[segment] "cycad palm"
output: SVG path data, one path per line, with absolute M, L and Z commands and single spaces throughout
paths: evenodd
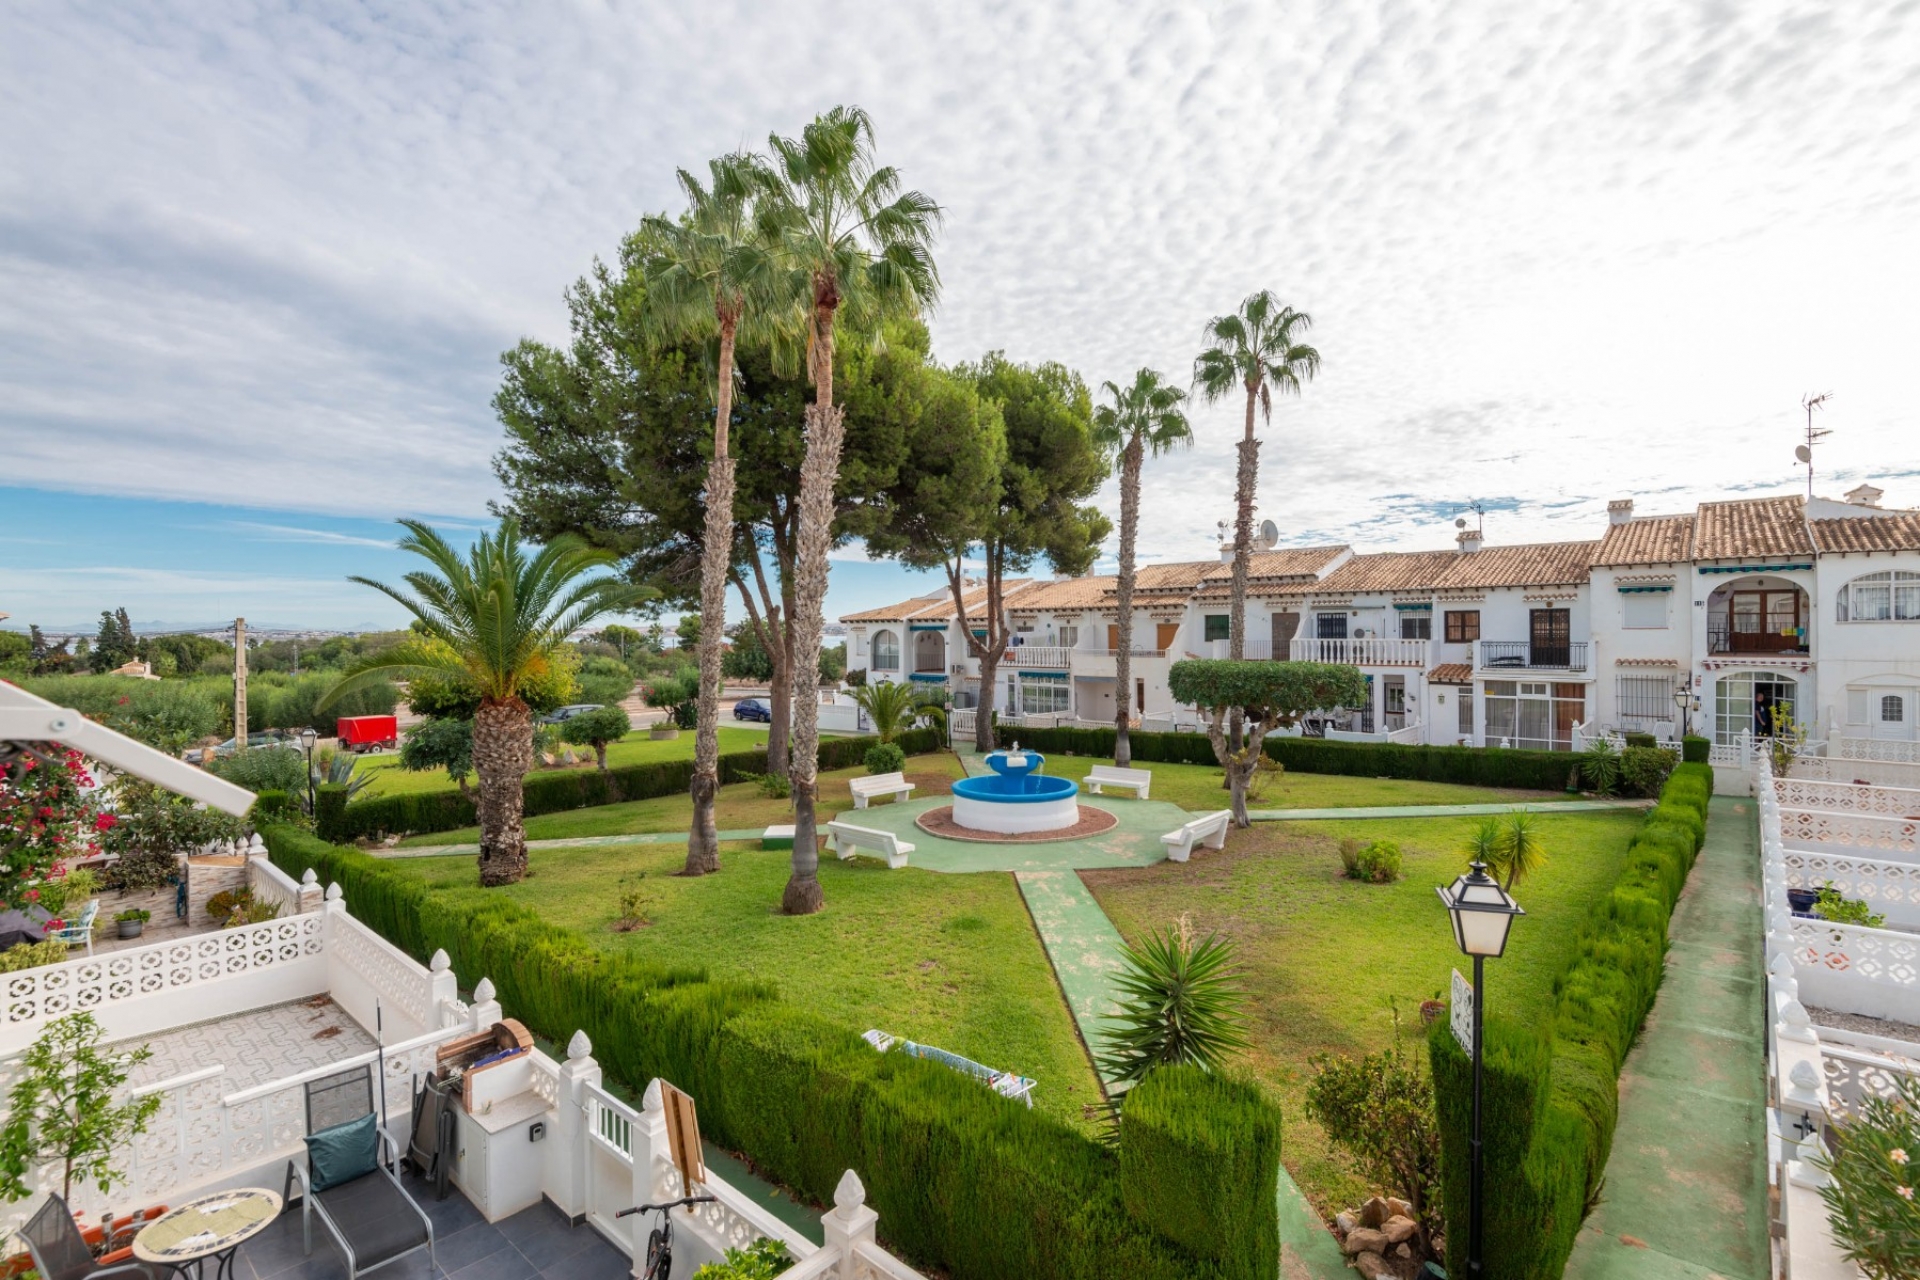
M 398 547 L 423 557 L 432 568 L 403 575 L 413 594 L 361 576 L 350 579 L 385 593 L 415 616 L 417 637 L 355 665 L 321 699 L 322 708 L 344 693 L 384 677 L 408 679 L 434 675 L 463 683 L 480 695 L 473 730 L 473 762 L 479 783 L 480 877 L 483 886 L 510 884 L 524 877 L 526 866 L 522 779 L 532 764 L 532 715 L 520 692 L 523 684 L 547 672 L 566 637 L 597 617 L 634 606 L 647 596 L 646 590 L 613 576 L 583 576 L 612 562 L 613 556 L 567 534 L 539 547 L 522 542 L 516 520 L 506 518 L 496 534 L 483 534 L 464 558 L 431 527 L 413 520 L 399 521 L 409 531 Z
M 1195 361 L 1194 384 L 1210 404 L 1241 390 L 1245 396 L 1245 419 L 1237 469 L 1234 556 L 1231 579 L 1229 655 L 1236 660 L 1244 656 L 1245 604 L 1259 446 L 1254 434 L 1257 408 L 1263 421 L 1270 423 L 1273 394 L 1296 394 L 1319 371 L 1320 353 L 1299 340 L 1312 325 L 1311 317 L 1279 302 L 1269 290 L 1249 295 L 1236 313 L 1216 317 L 1205 326 L 1204 337 L 1211 344 Z
M 1108 456 L 1118 456 L 1121 463 L 1121 510 L 1118 576 L 1116 587 L 1116 727 L 1115 764 L 1120 767 L 1130 766 L 1130 723 L 1132 715 L 1130 652 L 1132 645 L 1131 601 L 1136 573 L 1135 557 L 1140 493 L 1140 476 L 1144 454 L 1158 455 L 1192 445 L 1192 431 L 1181 408 L 1186 393 L 1165 384 L 1156 370 L 1140 369 L 1129 387 L 1123 389 L 1110 380 L 1101 389 L 1111 402 L 1094 409 L 1093 442 Z
M 888 681 L 871 683 L 853 691 L 854 701 L 873 724 L 874 731 L 882 742 L 892 742 L 896 736 L 911 729 L 923 718 L 937 724 L 945 724 L 945 708 L 922 699 L 911 686 Z
M 736 337 L 766 300 L 771 281 L 770 259 L 755 226 L 753 196 L 765 186 L 763 171 L 751 157 L 729 156 L 710 162 L 711 186 L 682 169 L 677 176 L 689 206 L 682 218 L 650 217 L 641 226 L 646 282 L 645 317 L 649 330 L 665 340 L 717 339 L 713 452 L 708 469 L 700 599 L 699 685 L 694 766 L 690 789 L 693 813 L 684 873 L 697 876 L 719 870 L 718 839 L 713 807 L 717 789 L 718 715 L 726 589 L 732 561 L 735 476 L 728 445 Z
M 806 360 L 817 398 L 806 411 L 807 447 L 799 482 L 791 669 L 809 675 L 817 669 L 844 423 L 843 411 L 833 404 L 834 329 L 841 318 L 871 329 L 887 312 L 926 309 L 937 295 L 938 277 L 929 249 L 942 214 L 931 199 L 916 191 L 902 191 L 898 171 L 874 164 L 872 124 L 860 108 L 840 106 L 817 118 L 796 138 L 771 137 L 772 164 L 762 222 L 786 273 L 786 295 L 806 334 Z M 791 774 L 796 826 L 792 875 L 783 896 L 783 909 L 792 914 L 809 914 L 824 905 L 817 872 L 816 820 L 818 705 L 809 685 L 795 701 Z

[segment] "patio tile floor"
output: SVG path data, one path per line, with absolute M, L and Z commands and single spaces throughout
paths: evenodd
M 227 1091 L 237 1091 L 371 1051 L 377 1047 L 374 1037 L 361 1028 L 341 1007 L 325 996 L 259 1008 L 231 1016 L 177 1028 L 136 1041 L 150 1047 L 153 1057 L 133 1069 L 129 1079 L 136 1085 L 153 1083 L 218 1063 L 226 1066 Z

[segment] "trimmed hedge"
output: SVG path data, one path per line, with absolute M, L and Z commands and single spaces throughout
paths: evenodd
M 1554 981 L 1556 1004 L 1551 1027 L 1541 1029 L 1490 1016 L 1483 1029 L 1484 1251 L 1486 1280 L 1548 1280 L 1560 1276 L 1606 1166 L 1617 1116 L 1619 1072 L 1663 979 L 1669 920 L 1702 842 L 1712 786 L 1711 767 L 1692 762 L 1678 766 L 1637 832 L 1616 885 L 1591 908 L 1572 959 Z M 1442 1173 L 1450 1274 L 1464 1274 L 1468 1213 L 1472 1065 L 1443 1018 L 1430 1029 L 1428 1042 L 1442 1137 Z
M 1307 737 L 1271 737 L 1265 743 L 1265 753 L 1291 770 L 1310 773 L 1407 779 L 1532 790 L 1564 790 L 1579 760 L 1570 753 L 1452 746 L 1416 746 L 1382 743 L 1354 743 Z M 1002 747 L 1014 741 L 1040 752 L 1111 758 L 1116 735 L 1115 729 L 1070 727 L 1041 729 L 995 726 Z M 1189 763 L 1219 767 L 1210 740 L 1205 734 L 1133 732 L 1129 738 L 1133 759 L 1144 762 Z
M 1684 763 L 1710 763 L 1712 742 L 1704 736 L 1688 735 L 1682 739 L 1682 755 Z
M 526 817 L 676 794 L 690 789 L 694 762 L 689 758 L 618 766 L 607 770 L 583 769 L 533 772 L 522 779 Z M 474 802 L 456 790 L 396 794 L 362 800 L 345 807 L 336 824 L 318 827 L 322 835 L 335 842 L 395 834 L 422 834 L 476 825 L 477 814 Z M 827 771 L 860 765 L 878 737 L 822 739 L 819 744 L 819 770 Z M 766 772 L 765 751 L 723 753 L 718 760 L 721 785 L 750 780 Z M 943 745 L 939 729 L 921 727 L 896 736 L 896 741 L 909 755 L 936 751 Z
M 1278 1115 L 1254 1093 L 1220 1082 L 1172 1074 L 1127 1113 L 1146 1150 L 1133 1153 L 1133 1196 L 1122 1197 L 1127 1157 L 938 1063 L 870 1049 L 854 1030 L 785 1004 L 769 983 L 713 981 L 699 965 L 661 967 L 603 950 L 489 890 L 431 889 L 394 865 L 283 825 L 261 831 L 275 865 L 297 879 L 311 866 L 324 883 L 340 883 L 354 916 L 418 959 L 445 948 L 457 973 L 492 977 L 503 1005 L 535 1031 L 561 1043 L 583 1029 L 607 1075 L 637 1092 L 655 1075 L 672 1080 L 699 1098 L 703 1132 L 818 1203 L 828 1203 L 844 1169 L 857 1169 L 891 1243 L 910 1259 L 963 1280 L 1034 1276 L 1089 1280 L 1121 1275 L 1149 1280 L 1234 1280 L 1277 1272 Z M 1248 1235 L 1205 1240 L 1205 1254 L 1189 1249 L 1201 1204 L 1210 1222 Z M 1185 1192 L 1202 1198 L 1182 1207 L 1170 1180 L 1179 1170 L 1196 1179 Z

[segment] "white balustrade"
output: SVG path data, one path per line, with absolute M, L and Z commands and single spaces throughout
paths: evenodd
M 1781 809 L 1779 813 L 1779 835 L 1788 846 L 1823 852 L 1852 849 L 1904 856 L 1920 855 L 1920 818 L 1893 818 L 1861 813 Z
M 1813 890 L 1829 885 L 1844 898 L 1862 901 L 1895 926 L 1920 928 L 1920 862 L 1893 862 L 1840 854 L 1817 853 L 1795 849 L 1782 849 L 1775 857 L 1783 888 Z
M 1841 782 L 1818 781 L 1799 777 L 1776 778 L 1772 782 L 1774 797 L 1783 810 L 1826 811 L 1906 818 L 1920 818 L 1920 789 L 1902 788 Z
M 1427 667 L 1432 645 L 1427 640 L 1378 637 L 1335 638 L 1297 637 L 1290 642 L 1289 655 L 1292 660 L 1363 666 L 1382 666 Z
M 1022 644 L 1008 649 L 1002 659 L 1001 665 L 1024 669 L 1038 668 L 1061 671 L 1068 670 L 1072 649 L 1062 646 Z
M 1920 763 L 1863 760 L 1836 756 L 1800 756 L 1795 759 L 1790 770 L 1791 778 L 1886 787 L 1898 789 L 1920 789 Z
M 1840 737 L 1832 740 L 1830 755 L 1841 759 L 1877 762 L 1920 764 L 1920 742 L 1910 741 L 1869 739 L 1853 737 Z

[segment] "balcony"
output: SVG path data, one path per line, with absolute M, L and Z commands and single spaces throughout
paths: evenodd
M 1809 647 L 1804 628 L 1794 628 L 1790 634 L 1752 630 L 1735 630 L 1726 616 L 1710 617 L 1708 625 L 1708 651 L 1713 656 L 1731 656 L 1808 655 Z
M 1361 666 L 1426 668 L 1430 658 L 1430 640 L 1376 637 L 1354 638 L 1323 638 L 1301 637 L 1291 640 L 1289 656 L 1292 660 Z
M 1019 645 L 1007 650 L 1001 665 L 1021 669 L 1036 669 L 1064 671 L 1068 668 L 1072 649 L 1063 646 Z
M 1528 641 L 1482 641 L 1475 644 L 1475 667 L 1482 670 L 1519 670 L 1583 672 L 1588 671 L 1587 642 L 1572 641 L 1547 643 L 1536 643 Z
M 1114 678 L 1117 674 L 1117 651 L 1110 649 L 1076 649 L 1072 651 L 1072 672 L 1077 676 Z M 1130 650 L 1130 667 L 1135 674 L 1145 675 L 1145 663 L 1165 660 L 1168 655 L 1165 649 L 1134 648 Z

